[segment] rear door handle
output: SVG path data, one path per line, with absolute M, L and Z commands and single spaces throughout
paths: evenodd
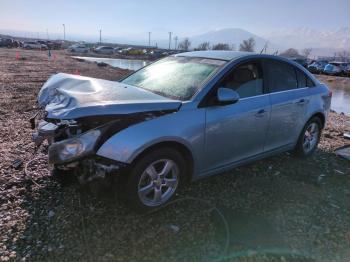
M 296 104 L 301 105 L 308 103 L 309 100 L 305 99 L 300 99 L 300 100 L 296 102 Z
M 257 117 L 263 117 L 264 115 L 267 111 L 264 109 L 262 109 L 258 111 L 255 115 Z

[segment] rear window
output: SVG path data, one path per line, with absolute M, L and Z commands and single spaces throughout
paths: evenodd
M 277 61 L 268 61 L 267 64 L 267 73 L 269 81 L 269 90 L 272 94 L 272 92 L 277 92 L 290 90 L 298 88 L 298 86 L 296 74 L 294 67 L 286 63 L 281 62 Z

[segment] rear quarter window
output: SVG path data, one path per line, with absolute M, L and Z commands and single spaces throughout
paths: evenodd
M 296 68 L 296 72 L 298 84 L 298 88 L 313 87 L 315 86 L 314 82 L 310 79 L 310 77 L 305 74 L 305 73 L 300 70 Z
M 306 78 L 306 83 L 307 87 L 314 87 L 315 85 L 315 84 L 307 75 Z
M 305 74 L 298 69 L 296 69 L 297 77 L 298 84 L 298 88 L 302 88 L 307 87 L 307 78 Z

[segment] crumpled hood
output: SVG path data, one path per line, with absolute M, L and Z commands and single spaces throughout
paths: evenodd
M 181 101 L 173 100 L 136 87 L 117 82 L 68 74 L 60 73 L 53 76 L 44 84 L 39 93 L 38 98 L 39 105 L 45 108 L 48 113 L 47 117 L 57 119 L 74 119 L 88 116 L 129 114 L 132 113 L 153 111 L 174 110 L 178 109 L 181 105 Z

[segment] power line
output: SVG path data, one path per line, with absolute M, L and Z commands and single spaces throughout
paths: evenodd
M 63 27 L 64 41 L 66 40 L 65 26 L 65 24 L 61 24 L 63 25 Z
M 177 46 L 178 36 L 175 36 L 174 41 L 175 39 L 175 50 L 177 50 Z
M 171 40 L 172 32 L 169 32 L 169 51 L 171 48 Z

